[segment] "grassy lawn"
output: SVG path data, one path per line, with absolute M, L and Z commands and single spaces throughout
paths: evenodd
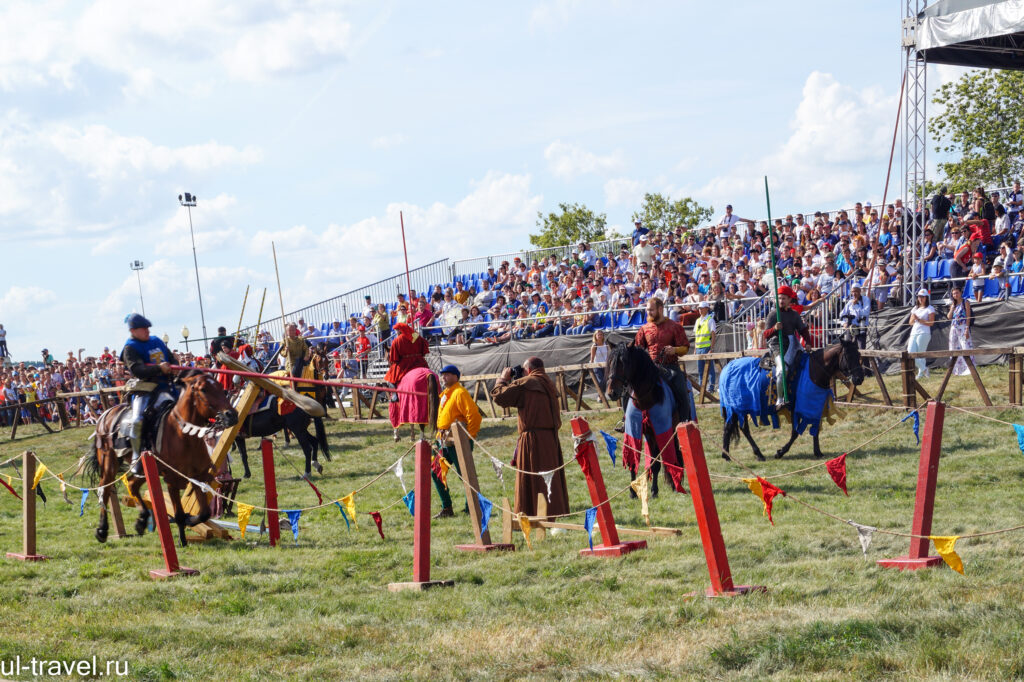
M 132 679 L 238 679 L 654 677 L 667 678 L 1004 678 L 1024 676 L 1024 573 L 1020 561 L 1024 531 L 959 542 L 966 577 L 946 568 L 904 573 L 878 568 L 873 560 L 906 554 L 907 539 L 877 534 L 865 560 L 854 529 L 777 497 L 774 528 L 762 515 L 759 502 L 740 481 L 714 480 L 714 489 L 735 582 L 768 586 L 768 592 L 727 600 L 685 599 L 684 593 L 707 588 L 709 580 L 689 496 L 666 493 L 651 503 L 652 524 L 682 528 L 680 537 L 650 539 L 649 549 L 616 559 L 582 559 L 587 535 L 572 531 L 526 548 L 520 535 L 515 552 L 484 555 L 457 552 L 452 545 L 473 541 L 467 514 L 432 523 L 432 577 L 455 579 L 456 587 L 420 593 L 389 593 L 386 583 L 411 580 L 412 518 L 401 504 L 384 512 L 385 541 L 362 512 L 358 529 L 347 530 L 336 506 L 303 515 L 297 546 L 286 532 L 279 548 L 270 548 L 265 539 L 194 544 L 179 552 L 182 564 L 202 570 L 199 577 L 165 582 L 150 581 L 147 570 L 162 566 L 156 535 L 98 544 L 92 536 L 98 514 L 94 496 L 79 519 L 76 493 L 66 505 L 52 481 L 45 483 L 50 502 L 39 510 L 38 547 L 52 559 L 38 564 L 1 560 L 0 659 L 127 659 Z M 1024 514 L 1024 461 L 1011 428 L 947 410 L 933 533 L 953 535 L 1019 525 Z M 910 531 L 919 451 L 907 422 L 847 459 L 850 497 L 844 497 L 822 468 L 776 481 L 782 488 L 841 517 L 882 528 Z M 385 424 L 329 423 L 335 458 L 315 480 L 327 498 L 342 497 L 391 464 L 410 444 L 394 444 Z M 34 425 L 0 446 L 2 460 L 31 448 L 54 470 L 64 469 L 86 450 L 86 428 L 47 436 Z M 894 423 L 902 413 L 861 407 L 822 431 L 822 447 L 828 456 L 838 455 Z M 316 497 L 286 461 L 301 466 L 297 448 L 277 444 L 280 506 L 311 506 Z M 755 465 L 745 442 L 735 451 L 764 477 L 812 465 L 810 439 L 804 437 L 786 458 Z M 711 473 L 741 477 L 743 470 L 716 456 L 722 422 L 713 408 L 700 412 Z M 4 491 L 0 495 L 0 550 L 20 551 L 21 503 Z M 479 440 L 488 450 L 508 461 L 515 439 L 515 421 L 486 421 Z M 403 495 L 398 480 L 389 474 L 356 498 L 358 511 L 367 512 L 392 504 Z M 639 503 L 624 496 L 612 503 L 617 521 L 623 526 L 642 527 Z M 959 405 L 980 404 L 970 377 L 956 377 L 945 398 Z M 566 470 L 573 510 L 590 506 L 582 475 L 574 462 Z M 477 465 L 484 493 L 497 502 L 505 493 L 479 449 Z M 1005 403 L 1006 367 L 991 367 L 981 372 L 995 403 Z M 263 493 L 257 455 L 252 480 L 243 482 L 238 499 L 260 505 Z M 626 470 L 612 467 L 601 446 L 599 457 L 611 492 L 629 483 Z M 784 442 L 783 432 L 756 432 L 766 453 Z M 610 432 L 617 418 L 607 413 L 591 415 L 592 425 Z M 985 412 L 1006 421 L 1024 422 L 1021 409 Z M 935 371 L 924 387 L 934 394 L 942 375 Z M 412 457 L 405 459 L 405 484 L 412 485 Z M 889 377 L 890 392 L 898 394 L 898 377 Z M 491 526 L 500 537 L 500 517 L 496 511 Z M 562 441 L 568 454 L 571 441 L 565 426 Z

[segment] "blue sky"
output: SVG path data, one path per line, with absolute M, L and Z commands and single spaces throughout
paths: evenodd
M 251 1 L 247 2 L 5 2 L 0 8 L 0 107 L 0 319 L 16 358 L 34 359 L 43 346 L 60 355 L 82 346 L 92 353 L 124 341 L 123 317 L 139 307 L 137 281 L 127 264 L 141 258 L 144 304 L 158 334 L 169 333 L 175 346 L 184 324 L 198 337 L 201 330 L 186 215 L 175 197 L 186 189 L 200 197 L 193 214 L 208 329 L 236 324 L 245 287 L 275 289 L 270 241 L 277 243 L 286 308 L 296 308 L 403 270 L 397 211 L 404 211 L 412 266 L 444 257 L 471 257 L 525 245 L 537 213 L 576 200 L 607 214 L 611 226 L 625 226 L 646 190 L 691 197 L 720 211 L 730 201 L 742 217 L 764 214 L 763 175 L 771 179 L 775 211 L 810 210 L 881 197 L 902 64 L 899 49 L 900 2 L 618 2 L 448 3 Z M 245 322 L 255 322 L 255 306 L 250 305 Z

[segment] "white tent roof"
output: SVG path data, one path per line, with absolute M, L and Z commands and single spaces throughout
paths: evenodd
M 974 67 L 1024 70 L 1024 0 L 1004 0 L 997 2 L 986 0 L 940 0 L 925 9 L 919 17 L 920 23 L 917 32 L 917 50 L 930 63 L 942 63 Z

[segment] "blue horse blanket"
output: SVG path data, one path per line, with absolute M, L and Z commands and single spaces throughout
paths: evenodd
M 753 418 L 755 425 L 779 427 L 778 413 L 774 404 L 774 380 L 772 371 L 761 369 L 758 358 L 741 358 L 728 363 L 723 370 L 719 382 L 721 410 L 726 421 L 736 416 L 740 427 L 744 426 L 748 417 Z M 811 379 L 809 356 L 801 354 L 794 407 L 793 418 L 796 432 L 801 435 L 809 426 L 812 436 L 819 433 L 821 419 L 832 394 L 831 389 L 818 387 Z

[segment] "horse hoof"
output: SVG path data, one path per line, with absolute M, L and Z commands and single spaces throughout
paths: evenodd
M 323 467 L 319 462 L 315 462 L 313 466 L 316 469 L 317 473 L 322 475 Z
M 246 470 L 243 475 L 244 480 L 245 479 L 247 479 L 251 478 L 251 472 L 248 470 Z
M 726 461 L 731 461 L 731 457 L 727 454 L 726 453 L 722 453 L 722 458 Z
M 96 539 L 101 543 L 105 543 L 107 539 L 108 533 L 106 530 L 96 529 L 95 534 Z
M 777 459 L 781 459 L 786 454 L 785 452 L 780 450 L 775 454 L 775 458 Z
M 142 536 L 144 535 L 147 529 L 148 523 L 140 519 L 136 522 L 134 527 L 137 535 Z
M 757 460 L 762 462 L 766 460 L 764 456 L 761 453 L 757 452 L 758 453 L 754 453 Z M 776 456 L 781 457 L 781 454 Z

